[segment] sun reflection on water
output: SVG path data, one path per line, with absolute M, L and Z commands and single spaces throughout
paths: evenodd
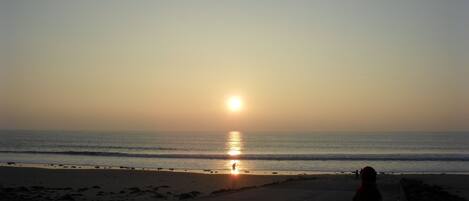
M 242 154 L 241 149 L 242 151 L 242 145 L 241 132 L 235 131 L 231 131 L 228 135 L 227 144 L 226 142 L 227 149 L 227 153 L 230 157 L 231 159 L 227 165 L 231 171 L 230 171 L 232 175 L 238 175 L 241 163 L 239 159 L 238 159 L 241 154 Z

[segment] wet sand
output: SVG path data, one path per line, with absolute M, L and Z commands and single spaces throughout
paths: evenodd
M 71 201 L 78 200 L 170 200 L 205 200 L 209 201 L 220 200 L 326 200 L 351 200 L 359 182 L 353 175 L 244 175 L 208 174 L 162 171 L 153 171 L 124 169 L 120 170 L 112 169 L 52 169 L 21 167 L 0 167 L 0 200 L 67 200 Z M 465 198 L 469 198 L 469 175 L 379 175 L 378 184 L 385 200 L 399 200 L 402 193 L 399 184 L 401 177 L 417 179 L 426 183 L 440 186 L 448 192 Z

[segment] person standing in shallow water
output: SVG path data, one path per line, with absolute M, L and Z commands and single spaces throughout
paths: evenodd
M 375 170 L 371 167 L 367 166 L 367 167 L 363 168 L 360 173 L 361 177 L 361 185 L 357 190 L 355 196 L 353 197 L 353 201 L 382 201 L 382 197 L 377 187 L 376 180 L 376 176 L 377 174 Z

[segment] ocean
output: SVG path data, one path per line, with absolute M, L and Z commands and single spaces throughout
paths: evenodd
M 136 132 L 47 131 L 2 130 L 0 134 L 0 163 L 11 162 L 29 164 L 57 164 L 110 167 L 131 167 L 153 169 L 173 169 L 177 171 L 212 171 L 213 173 L 268 174 L 275 172 L 279 174 L 327 173 L 350 172 L 368 165 L 383 173 L 469 173 L 469 132 L 302 132 L 248 132 L 238 131 L 214 132 Z

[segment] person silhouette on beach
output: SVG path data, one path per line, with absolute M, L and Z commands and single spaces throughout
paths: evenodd
M 375 170 L 371 167 L 368 166 L 363 168 L 360 172 L 361 178 L 361 185 L 357 190 L 355 196 L 353 197 L 353 201 L 382 201 L 382 197 L 377 187 L 376 180 L 376 176 L 377 174 Z
M 235 171 L 236 169 L 236 162 L 232 164 L 232 170 Z

